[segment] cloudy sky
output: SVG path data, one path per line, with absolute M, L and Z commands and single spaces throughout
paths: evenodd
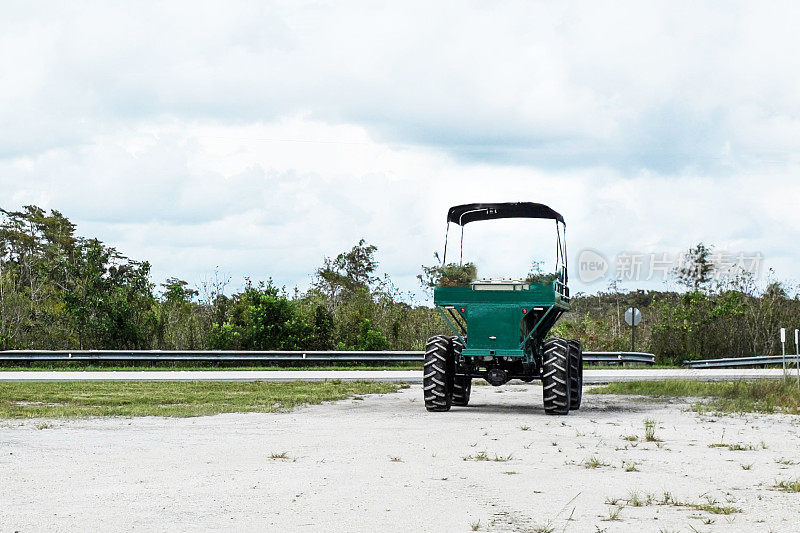
M 791 2 L 353 2 L 192 2 L 6 2 L 0 20 L 0 206 L 10 210 L 30 203 L 59 210 L 78 224 L 78 234 L 98 237 L 132 257 L 151 261 L 156 283 L 171 275 L 196 283 L 218 267 L 240 285 L 244 275 L 304 288 L 321 259 L 347 249 L 363 237 L 378 246 L 381 268 L 406 289 L 416 288 L 414 277 L 443 245 L 445 211 L 452 204 L 483 201 L 538 201 L 565 215 L 570 254 L 590 247 L 611 258 L 622 251 L 676 253 L 701 240 L 728 251 L 760 252 L 782 279 L 800 279 L 800 31 L 800 10 Z M 526 235 L 502 232 L 501 245 L 528 244 Z M 606 287 L 603 281 L 575 288 L 592 291 Z

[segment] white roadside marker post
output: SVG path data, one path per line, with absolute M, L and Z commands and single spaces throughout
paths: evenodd
M 795 333 L 796 357 L 797 381 L 798 388 L 800 386 L 800 344 L 798 341 L 800 337 L 800 330 L 795 329 L 794 333 Z
M 780 335 L 782 347 L 782 362 L 784 378 L 786 378 L 786 355 L 785 350 L 786 332 L 785 328 L 780 328 Z

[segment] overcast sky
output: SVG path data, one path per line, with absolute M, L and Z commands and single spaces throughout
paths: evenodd
M 590 247 L 611 258 L 622 251 L 677 253 L 702 240 L 728 251 L 760 252 L 782 279 L 800 279 L 800 11 L 794 2 L 367 2 L 192 2 L 5 2 L 0 19 L 0 207 L 12 210 L 31 203 L 59 210 L 78 225 L 78 234 L 97 237 L 132 257 L 151 261 L 155 283 L 174 275 L 195 284 L 218 267 L 239 286 L 244 276 L 304 287 L 323 258 L 352 247 L 361 237 L 378 246 L 381 268 L 406 289 L 416 288 L 414 277 L 443 245 L 446 209 L 453 204 L 486 201 L 533 201 L 545 203 L 565 215 L 570 255 Z M 503 244 L 528 244 L 523 235 L 507 235 Z M 602 282 L 574 287 L 592 292 L 608 285 Z

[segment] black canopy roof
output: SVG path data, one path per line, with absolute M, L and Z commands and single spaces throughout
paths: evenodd
M 536 218 L 553 219 L 565 224 L 563 216 L 546 205 L 532 202 L 511 202 L 509 203 L 476 203 L 453 206 L 449 209 L 447 218 L 449 222 L 453 222 L 462 226 L 470 222 L 484 220 L 507 218 Z

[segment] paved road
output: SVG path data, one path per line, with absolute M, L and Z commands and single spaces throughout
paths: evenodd
M 313 381 L 337 379 L 346 380 L 372 380 L 390 382 L 421 383 L 422 371 L 315 371 L 311 370 L 291 371 L 220 371 L 6 371 L 0 372 L 0 382 L 39 381 L 100 381 L 104 380 L 119 381 L 285 381 L 302 380 Z M 594 370 L 586 369 L 584 375 L 584 381 L 588 384 L 642 380 L 686 379 L 708 381 L 732 380 L 773 379 L 782 377 L 782 369 L 638 369 Z

